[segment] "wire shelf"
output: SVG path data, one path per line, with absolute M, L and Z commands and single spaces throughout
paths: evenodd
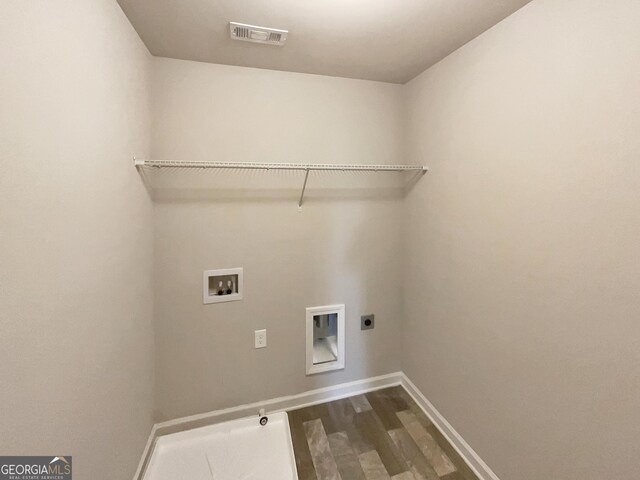
M 239 162 L 219 162 L 197 161 L 155 160 L 145 160 L 135 159 L 135 167 L 172 168 L 215 169 L 244 169 L 277 170 L 318 171 L 387 171 L 394 172 L 413 171 L 417 172 L 421 171 L 426 172 L 429 168 L 419 165 L 379 165 L 357 164 L 307 164 L 285 163 L 261 163 Z
M 145 168 L 160 169 L 168 168 L 173 169 L 203 169 L 272 170 L 305 171 L 304 181 L 298 203 L 300 209 L 303 202 L 309 174 L 310 171 L 377 172 L 415 172 L 418 176 L 427 172 L 428 168 L 422 165 L 390 165 L 354 164 L 310 164 L 288 163 L 268 163 L 232 162 L 186 161 L 168 160 L 143 160 L 134 158 L 134 166 L 139 169 Z

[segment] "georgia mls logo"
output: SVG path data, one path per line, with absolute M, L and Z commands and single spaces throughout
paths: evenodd
M 0 480 L 72 480 L 72 456 L 23 456 L 21 457 L 0 457 Z

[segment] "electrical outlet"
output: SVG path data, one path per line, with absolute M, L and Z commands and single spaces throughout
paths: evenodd
M 257 330 L 254 332 L 255 336 L 255 347 L 256 349 L 261 348 L 265 348 L 267 345 L 267 333 L 266 329 L 261 329 L 263 330 Z
M 361 330 L 364 330 L 373 329 L 375 324 L 375 318 L 374 314 L 369 314 L 371 315 L 365 315 L 361 316 Z

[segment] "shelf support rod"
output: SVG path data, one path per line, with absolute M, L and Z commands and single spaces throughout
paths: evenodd
M 303 201 L 304 194 L 306 189 L 307 182 L 309 174 L 309 168 L 307 168 L 306 171 L 303 185 L 301 193 L 298 204 L 298 208 L 301 209 Z

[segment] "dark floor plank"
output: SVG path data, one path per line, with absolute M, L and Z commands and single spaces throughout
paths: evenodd
M 297 410 L 303 422 L 308 421 L 314 420 L 319 418 L 323 420 L 323 424 L 326 428 L 324 429 L 333 427 L 329 410 L 329 403 L 324 403 L 320 404 L 314 405 Z
M 420 480 L 411 472 L 403 472 L 403 473 L 395 475 L 390 479 L 392 480 Z
M 365 476 L 357 456 L 346 432 L 337 432 L 328 435 L 329 444 L 338 468 L 338 470 L 343 480 L 365 480 Z
M 388 434 L 381 421 L 374 410 L 370 410 L 357 414 L 354 419 L 355 426 L 362 436 L 370 442 L 378 453 L 386 469 L 390 476 L 407 471 L 409 468 L 405 463 L 402 455 L 397 448 Z
M 440 447 L 436 440 L 432 436 L 420 423 L 414 414 L 410 410 L 398 412 L 396 412 L 406 430 L 439 476 L 444 476 L 457 470 L 453 462 Z
M 336 462 L 331 450 L 329 442 L 321 420 L 322 419 L 318 419 L 307 421 L 303 423 L 307 441 L 317 476 L 322 480 L 342 480 L 338 470 Z
M 377 451 L 373 451 L 367 452 L 359 455 L 359 461 L 365 474 L 366 480 L 390 480 L 390 476 Z
M 422 425 L 426 428 L 433 424 L 431 421 L 421 408 L 418 405 L 404 388 L 400 387 L 396 387 L 399 389 L 397 392 L 400 397 L 404 400 L 407 405 L 409 410 L 415 415 Z
M 397 387 L 396 393 L 403 399 L 408 406 L 408 408 L 416 417 L 422 426 L 428 431 L 451 460 L 458 470 L 455 475 L 466 480 L 477 480 L 476 476 L 456 451 L 435 426 L 423 411 L 412 398 L 405 389 L 401 387 Z
M 321 419 L 325 430 L 327 434 L 342 430 L 341 425 L 342 419 L 334 415 L 332 407 L 335 402 L 328 402 L 326 403 L 318 404 L 296 410 L 302 422 L 310 421 L 317 419 Z
M 427 427 L 427 431 L 431 434 L 441 448 L 448 456 L 457 468 L 459 473 L 459 478 L 466 480 L 477 480 L 476 476 L 470 468 L 458 453 L 437 428 L 432 424 Z
M 404 410 L 408 408 L 410 403 L 414 403 L 412 399 L 411 400 L 409 396 L 409 403 L 406 399 L 402 394 L 406 392 L 402 386 L 396 386 L 375 391 L 371 393 L 386 399 L 389 403 L 392 409 L 396 411 L 400 411 Z
M 326 428 L 327 434 L 335 433 L 339 431 L 343 431 L 347 433 L 352 447 L 357 455 L 373 450 L 375 448 L 368 439 L 362 436 L 361 432 L 356 427 L 354 421 L 356 414 L 355 410 L 349 399 L 341 399 L 328 404 L 329 415 L 333 421 L 333 425 L 339 427 L 334 429 Z
M 289 423 L 294 451 L 294 453 L 299 480 L 318 480 L 309 449 L 303 425 L 304 412 L 302 410 L 288 412 Z
M 459 470 L 456 475 L 465 480 L 477 480 L 477 477 L 458 453 L 432 422 L 404 388 L 399 387 L 398 394 L 407 404 L 410 410 L 430 434 Z
M 466 477 L 460 472 L 458 471 L 459 472 L 454 472 L 450 474 L 444 476 L 439 479 L 441 480 L 465 480 Z
M 303 425 L 314 420 L 318 431 L 322 425 L 331 454 L 342 480 L 362 480 L 366 478 L 360 459 L 379 459 L 389 477 L 396 480 L 479 480 L 406 391 L 401 387 L 393 387 L 368 393 L 354 400 L 348 398 L 312 406 L 289 412 L 289 419 L 299 480 L 326 480 L 316 472 Z M 438 465 L 443 477 L 438 477 L 430 461 L 438 460 L 438 451 L 444 454 L 457 470 L 452 473 L 443 472 L 441 461 Z M 372 468 L 368 473 L 377 475 L 377 470 L 383 470 Z M 420 446 L 415 442 L 414 435 L 420 440 Z M 407 419 L 412 432 L 407 431 Z M 433 459 L 426 458 L 425 451 Z M 372 452 L 376 455 L 361 455 Z M 357 414 L 356 407 L 362 412 Z
M 326 423 L 325 427 L 327 434 L 335 433 L 340 431 L 344 431 L 344 427 L 345 423 L 352 422 L 356 413 L 349 399 L 346 398 L 326 403 L 326 417 L 331 419 L 331 421 Z
M 386 430 L 402 428 L 402 424 L 396 415 L 396 411 L 401 411 L 409 409 L 405 401 L 397 397 L 395 392 L 391 391 L 389 389 L 385 389 L 367 393 L 366 396 L 371 406 L 382 422 Z
M 365 394 L 361 394 L 363 395 L 358 395 L 350 397 L 349 399 L 353 406 L 356 413 L 361 413 L 368 410 L 371 410 L 372 407 L 369 403 Z
M 438 476 L 432 467 L 422 453 L 419 448 L 404 427 L 401 428 L 388 431 L 388 433 L 397 447 L 404 457 L 405 461 L 410 468 L 417 480 L 438 480 Z

